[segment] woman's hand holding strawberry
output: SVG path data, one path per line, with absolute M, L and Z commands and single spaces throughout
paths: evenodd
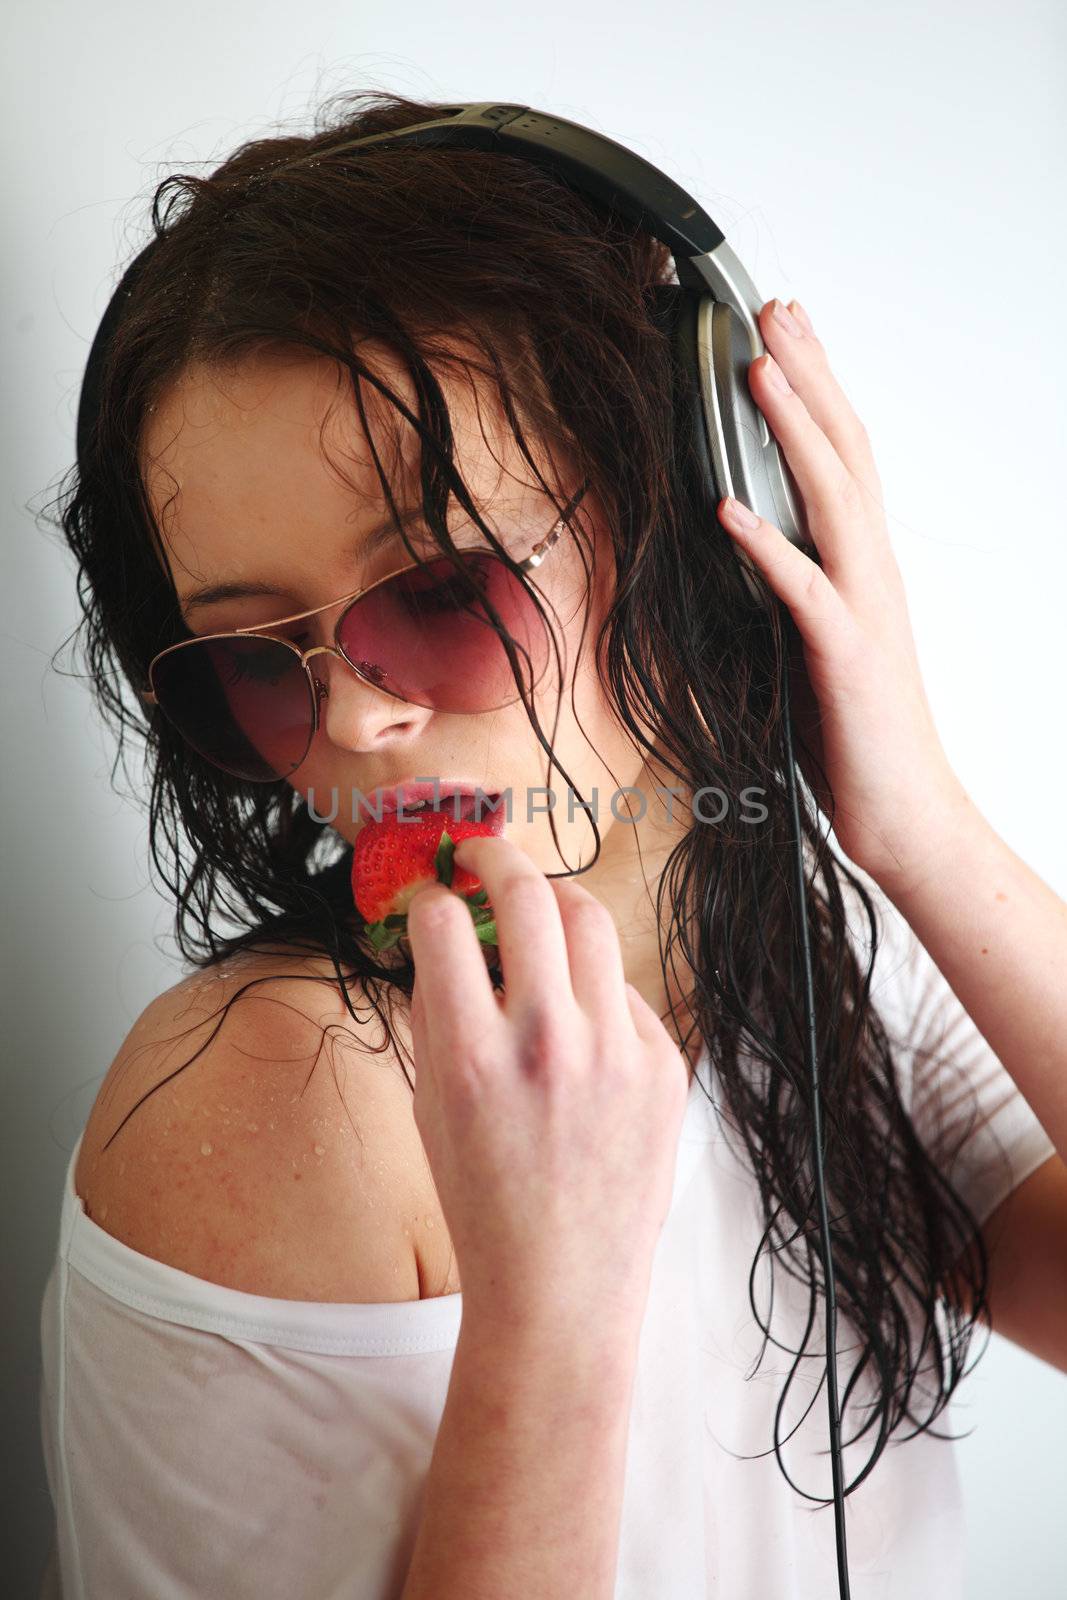
M 549 879 L 506 837 L 469 837 L 455 847 L 456 865 L 477 873 L 495 908 L 504 993 L 493 989 L 474 923 L 459 896 L 438 885 L 420 888 L 409 904 L 408 929 L 416 971 L 411 1016 L 416 1074 L 414 1112 L 459 1264 L 465 1313 L 485 1326 L 540 1328 L 552 1339 L 636 1340 L 645 1311 L 654 1248 L 670 1206 L 676 1154 L 689 1084 L 686 1060 L 659 1018 L 624 977 L 621 947 L 612 915 L 574 879 Z

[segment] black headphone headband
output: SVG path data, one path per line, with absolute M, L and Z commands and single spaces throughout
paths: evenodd
M 691 421 L 711 512 L 724 495 L 731 494 L 777 526 L 794 544 L 809 545 L 800 496 L 763 416 L 751 397 L 747 381 L 748 364 L 765 351 L 757 320 L 763 301 L 719 228 L 693 197 L 645 159 L 604 135 L 569 120 L 512 104 L 470 103 L 453 106 L 446 117 L 335 146 L 334 155 L 349 149 L 405 145 L 479 149 L 520 156 L 549 170 L 567 184 L 617 212 L 666 245 L 674 258 L 680 284 L 659 286 L 656 307 L 672 340 L 676 358 L 689 378 Z M 127 268 L 106 309 L 90 349 L 78 407 L 77 448 L 80 457 L 99 402 L 99 380 L 103 355 L 124 303 L 149 255 L 162 242 L 155 236 Z M 753 596 L 767 604 L 769 592 L 739 550 Z M 287 162 L 267 170 L 283 171 Z

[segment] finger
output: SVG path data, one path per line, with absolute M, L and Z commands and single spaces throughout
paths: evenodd
M 625 987 L 626 997 L 636 1031 L 645 1044 L 656 1047 L 663 1057 L 671 1063 L 671 1071 L 677 1073 L 680 1087 L 689 1088 L 689 1064 L 683 1052 L 679 1049 L 660 1016 L 633 985 L 627 983 Z
M 505 1010 L 522 1009 L 543 1002 L 546 995 L 563 1002 L 573 997 L 567 944 L 557 899 L 547 878 L 519 847 L 502 835 L 470 836 L 457 844 L 454 861 L 481 879 L 493 909 L 500 963 L 505 982 Z
M 413 998 L 412 1027 L 420 1031 L 427 1021 L 446 1052 L 461 1050 L 473 1037 L 479 1037 L 495 1023 L 498 1014 L 482 948 L 468 906 L 442 884 L 432 884 L 417 891 L 407 909 L 407 933 L 416 970 L 417 1001 Z
M 731 508 L 735 504 L 728 497 L 719 503 L 720 522 L 749 557 L 777 597 L 785 603 L 796 622 L 803 641 L 817 651 L 827 651 L 831 645 L 839 649 L 854 634 L 855 626 L 850 610 L 825 571 L 794 545 L 770 522 L 758 518 L 756 528 L 749 529 L 740 522 Z
M 410 1021 L 413 1043 L 417 1038 L 421 1041 L 425 1027 L 425 1011 L 422 1000 L 422 988 L 417 972 L 413 984 L 410 1005 Z
M 549 880 L 558 902 L 567 945 L 571 984 L 576 1001 L 589 1016 L 607 1019 L 625 1016 L 625 997 L 626 983 L 618 931 L 610 911 L 581 883 L 565 878 Z
M 663 1031 L 663 1022 L 633 984 L 626 982 L 624 986 L 624 993 L 635 1028 L 641 1038 L 647 1042 L 651 1042 L 661 1036 Z
M 795 333 L 783 328 L 776 314 L 782 303 L 775 298 L 765 305 L 759 315 L 759 327 L 766 346 L 803 402 L 809 414 L 830 442 L 843 464 L 881 506 L 882 490 L 869 435 L 831 369 L 826 352 L 816 335 L 803 327 L 794 314 Z M 797 304 L 794 300 L 787 309 L 792 314 Z
M 874 565 L 870 539 L 858 535 L 857 523 L 865 514 L 863 492 L 795 391 L 780 392 L 772 381 L 778 370 L 772 356 L 759 357 L 749 368 L 749 386 L 782 449 L 802 495 L 811 536 L 829 577 L 838 582 L 870 572 Z

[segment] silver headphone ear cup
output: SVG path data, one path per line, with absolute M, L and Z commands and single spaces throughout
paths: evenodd
M 739 316 L 709 295 L 701 295 L 697 309 L 695 333 L 704 429 L 720 499 L 729 494 L 765 518 L 773 502 L 767 474 L 763 440 L 768 430 L 747 386 L 747 365 L 752 356 L 749 335 Z M 767 609 L 776 601 L 765 580 L 741 546 L 733 546 L 752 598 Z
M 746 374 L 753 356 L 751 336 L 743 319 L 730 307 L 706 291 L 679 284 L 655 285 L 651 310 L 654 323 L 670 338 L 676 371 L 675 422 L 679 439 L 693 448 L 676 452 L 689 477 L 696 469 L 695 503 L 713 520 L 721 499 L 731 494 L 779 528 L 792 542 L 805 543 L 807 537 L 800 533 L 800 497 L 773 436 L 751 394 Z M 746 552 L 725 533 L 752 601 L 771 610 L 778 600 Z
M 717 523 L 717 505 L 728 493 L 755 505 L 754 476 L 762 471 L 763 452 L 759 440 L 760 415 L 746 388 L 738 387 L 751 348 L 742 321 L 705 290 L 675 284 L 657 286 L 654 319 L 671 340 L 675 371 L 674 410 L 676 466 L 686 479 L 695 506 L 730 547 L 751 600 L 769 610 L 777 600 L 748 555 Z M 763 480 L 761 504 L 770 504 L 770 488 Z
M 722 493 L 734 496 L 776 527 L 796 546 L 810 545 L 801 496 L 778 444 L 751 394 L 747 373 L 753 357 L 749 330 L 733 308 L 704 295 L 698 312 L 697 329 L 703 400 L 711 454 L 718 482 L 724 485 Z

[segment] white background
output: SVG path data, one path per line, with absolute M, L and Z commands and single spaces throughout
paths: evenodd
M 145 1003 L 180 976 L 168 904 L 151 884 L 143 812 L 110 789 L 111 748 L 81 684 L 49 666 L 78 619 L 72 559 L 33 517 L 72 459 L 78 388 L 89 343 L 119 271 L 147 235 L 146 198 L 166 172 L 219 161 L 237 143 L 290 120 L 309 128 L 316 101 L 340 88 L 393 88 L 420 98 L 520 101 L 594 126 L 660 165 L 704 202 L 766 296 L 800 297 L 874 442 L 931 700 L 951 759 L 985 815 L 1059 894 L 1067 894 L 1064 812 L 1064 335 L 1059 303 L 1064 250 L 1065 11 L 1054 3 L 709 4 L 637 7 L 545 0 L 526 11 L 464 0 L 396 5 L 188 0 L 182 7 L 116 0 L 88 9 L 69 0 L 22 0 L 7 12 L 3 362 L 3 660 L 7 1035 L 2 1176 L 9 1352 L 5 1368 L 5 1520 L 22 1541 L 3 1564 L 9 1593 L 34 1594 L 52 1523 L 36 1423 L 39 1300 L 54 1248 L 60 1190 L 69 1154 L 116 1048 Z M 968 1600 L 1059 1593 L 1067 1381 L 1055 1370 L 996 1338 L 956 1405 L 972 1436 L 959 1445 L 970 1527 Z

